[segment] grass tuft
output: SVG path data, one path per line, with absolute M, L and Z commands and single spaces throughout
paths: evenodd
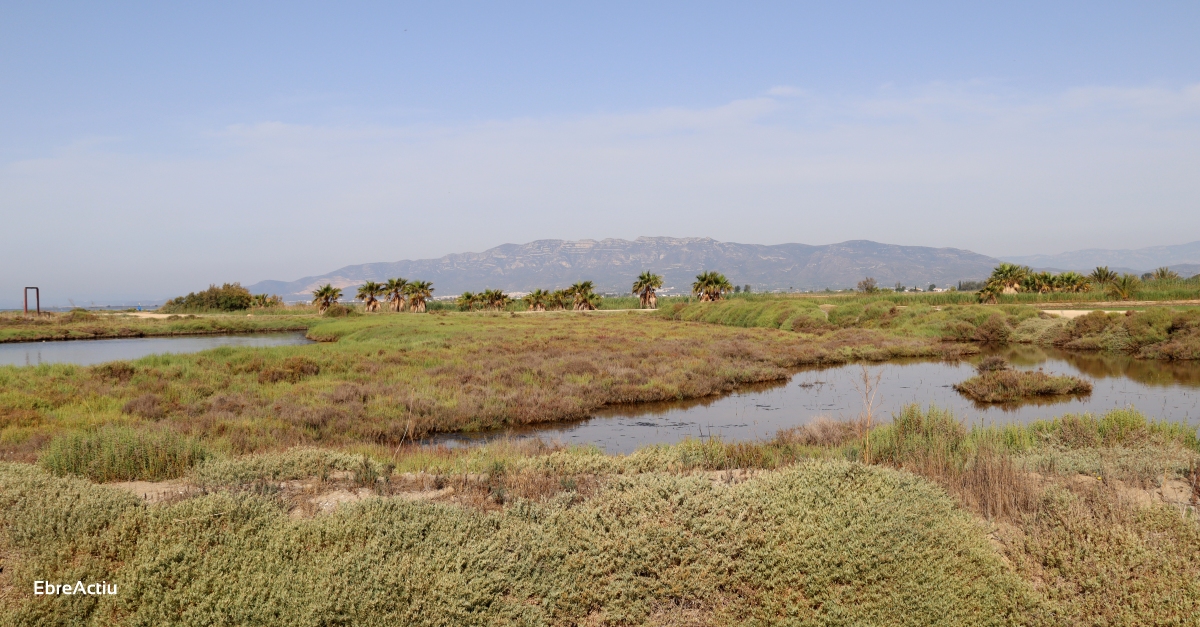
M 205 447 L 193 439 L 184 437 L 167 430 L 134 429 L 125 427 L 107 426 L 91 432 L 75 432 L 52 439 L 37 461 L 40 466 L 59 476 L 74 475 L 88 478 L 98 482 L 141 480 L 161 480 L 179 477 L 210 456 Z

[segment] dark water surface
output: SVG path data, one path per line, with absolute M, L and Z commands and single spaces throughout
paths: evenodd
M 1072 413 L 1102 413 L 1110 409 L 1132 406 L 1151 417 L 1200 424 L 1200 362 L 1169 362 L 1137 360 L 1128 357 L 1017 346 L 987 353 L 1005 357 L 1016 367 L 1079 376 L 1094 383 L 1094 391 L 1086 397 L 1060 397 L 1013 405 L 979 404 L 961 395 L 950 386 L 974 375 L 974 366 L 983 356 L 960 362 L 909 360 L 866 365 L 872 377 L 881 376 L 874 406 L 876 416 L 886 421 L 909 402 L 948 408 L 968 424 L 1020 423 Z M 509 432 L 441 436 L 437 441 L 457 446 L 497 437 L 539 437 L 568 444 L 594 444 L 611 453 L 626 453 L 649 444 L 671 444 L 687 438 L 717 436 L 729 441 L 771 438 L 778 430 L 804 424 L 820 416 L 841 419 L 856 418 L 864 407 L 860 391 L 863 366 L 855 365 L 800 370 L 787 382 L 751 386 L 721 397 L 609 407 L 584 421 Z
M 80 365 L 90 365 L 116 360 L 131 360 L 153 354 L 172 353 L 190 353 L 223 346 L 248 347 L 263 347 L 308 344 L 310 340 L 306 339 L 304 333 L 291 332 L 247 335 L 212 335 L 64 341 L 0 343 L 0 365 L 27 366 L 56 363 L 66 363 Z

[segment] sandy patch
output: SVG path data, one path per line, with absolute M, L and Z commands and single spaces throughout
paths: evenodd
M 197 495 L 201 492 L 198 487 L 184 482 L 172 481 L 157 482 L 134 481 L 130 482 L 114 482 L 106 485 L 130 492 L 147 503 L 156 503 L 174 501 Z
M 1042 312 L 1051 315 L 1068 319 L 1072 319 L 1084 316 L 1095 311 L 1102 311 L 1105 313 L 1115 313 L 1122 314 L 1129 310 L 1084 309 L 1056 310 L 1047 310 L 1043 309 Z

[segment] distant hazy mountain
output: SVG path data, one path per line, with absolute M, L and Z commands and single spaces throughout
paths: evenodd
M 343 288 L 394 277 L 433 281 L 438 296 L 493 288 L 520 292 L 537 288 L 558 289 L 580 280 L 593 280 L 598 292 L 627 292 L 638 273 L 648 269 L 664 276 L 666 293 L 687 293 L 696 274 L 702 270 L 722 271 L 735 285 L 751 284 L 755 290 L 849 288 L 868 275 L 874 277 L 881 286 L 903 285 L 927 287 L 931 282 L 943 287 L 956 282 L 986 277 L 999 260 L 965 250 L 891 245 L 862 240 L 819 246 L 799 244 L 756 245 L 719 242 L 709 238 L 641 237 L 634 241 L 617 239 L 568 241 L 541 240 L 525 244 L 506 244 L 478 253 L 451 254 L 441 258 L 348 266 L 325 275 L 305 277 L 294 281 L 263 281 L 247 287 L 253 292 L 279 294 L 290 300 L 309 296 L 315 288 L 326 283 Z
M 1200 241 L 1185 244 L 1168 246 L 1160 246 L 1129 250 L 1086 249 L 1053 255 L 1039 255 L 1002 257 L 1006 261 L 1027 265 L 1037 268 L 1051 268 L 1063 270 L 1090 271 L 1098 266 L 1108 266 L 1113 269 L 1122 268 L 1140 272 L 1150 271 L 1157 268 L 1167 266 L 1185 276 L 1191 276 L 1197 273 L 1200 260 Z

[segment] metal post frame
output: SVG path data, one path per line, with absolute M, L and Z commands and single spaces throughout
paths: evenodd
M 28 316 L 28 291 L 32 289 L 35 291 L 35 303 L 37 315 L 40 317 L 40 291 L 38 287 L 24 287 L 24 315 Z

